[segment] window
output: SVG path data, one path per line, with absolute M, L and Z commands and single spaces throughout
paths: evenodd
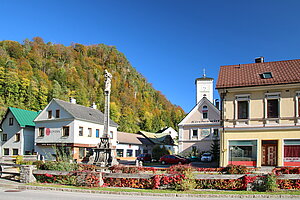
M 92 128 L 88 128 L 88 137 L 92 137 Z
M 81 147 L 79 147 L 79 159 L 83 159 L 85 156 L 85 148 Z
M 218 138 L 219 136 L 219 129 L 213 129 L 213 136 L 214 138 Z
M 272 73 L 270 72 L 266 72 L 261 74 L 260 75 L 262 79 L 266 79 L 273 78 Z
M 267 102 L 267 118 L 278 118 L 279 116 L 279 105 L 278 101 L 279 103 L 278 99 L 268 99 Z
M 20 140 L 20 133 L 16 133 L 15 136 L 15 142 L 19 142 Z
M 199 130 L 196 129 L 192 130 L 192 138 L 198 138 L 198 131 Z
M 56 118 L 60 118 L 60 110 L 56 110 Z
M 202 111 L 203 119 L 207 119 L 208 117 L 208 107 L 207 106 L 203 106 L 202 109 Z
M 96 138 L 99 138 L 99 129 L 96 129 Z
M 248 119 L 249 115 L 248 114 L 248 101 L 239 101 L 237 102 L 238 112 L 238 119 Z
M 257 159 L 257 141 L 253 140 L 237 140 L 235 141 L 229 141 L 229 161 L 256 161 Z
M 113 139 L 113 131 L 110 131 L 109 136 L 110 139 Z
M 4 133 L 2 135 L 2 141 L 5 142 L 7 141 L 7 135 L 8 134 Z
M 52 110 L 49 110 L 48 113 L 48 119 L 51 119 L 52 117 Z
M 83 127 L 79 127 L 79 136 L 83 136 Z
M 44 137 L 45 129 L 44 127 L 40 127 L 39 130 L 38 137 Z
M 298 96 L 298 117 L 300 117 L 300 98 Z
M 3 151 L 3 155 L 9 155 L 9 149 L 8 148 L 4 148 Z
M 19 153 L 18 149 L 13 149 L 13 155 L 19 155 Z
M 69 126 L 64 126 L 63 129 L 63 135 L 61 136 L 65 137 L 69 136 Z
M 116 150 L 117 154 L 117 157 L 123 157 L 123 151 L 124 153 L 123 149 L 118 149 Z
M 126 156 L 127 157 L 132 157 L 133 155 L 133 150 L 129 149 L 127 149 Z
M 14 121 L 13 118 L 9 118 L 9 126 L 12 126 Z
M 300 162 L 300 140 L 284 140 L 284 162 Z

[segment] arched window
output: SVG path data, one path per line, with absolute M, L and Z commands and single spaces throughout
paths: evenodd
M 203 119 L 207 119 L 208 117 L 208 108 L 205 104 L 202 108 Z

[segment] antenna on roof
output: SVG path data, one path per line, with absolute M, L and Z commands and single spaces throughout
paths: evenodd
M 206 77 L 205 67 L 203 70 L 203 77 Z

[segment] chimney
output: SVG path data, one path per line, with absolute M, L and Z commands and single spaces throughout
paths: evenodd
M 260 56 L 262 57 L 255 58 L 255 63 L 264 63 L 264 57 Z
M 72 97 L 70 97 L 70 103 L 75 104 L 76 104 L 76 99 Z
M 94 101 L 91 107 L 94 109 L 97 109 L 97 106 Z

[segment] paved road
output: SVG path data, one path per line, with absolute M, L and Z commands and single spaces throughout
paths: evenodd
M 74 200 L 116 200 L 149 200 L 147 199 L 156 200 L 191 200 L 195 199 L 212 200 L 218 200 L 221 198 L 208 198 L 186 197 L 166 197 L 146 196 L 124 195 L 101 194 L 80 193 L 76 192 L 49 191 L 27 190 L 21 191 L 13 189 L 0 188 L 0 200 L 57 200 L 69 200 L 67 199 Z M 266 200 L 270 198 L 255 198 L 255 200 Z M 253 200 L 253 198 L 242 198 L 248 200 Z M 236 198 L 231 198 L 232 200 Z M 240 197 L 236 199 L 241 199 Z M 225 199 L 231 199 L 227 198 Z

